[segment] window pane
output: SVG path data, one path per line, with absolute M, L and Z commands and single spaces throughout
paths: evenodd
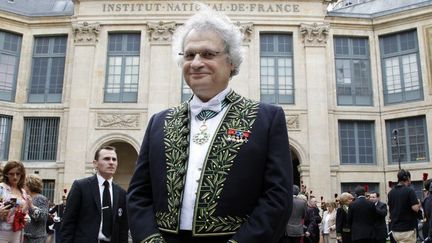
M 56 159 L 57 146 L 59 123 L 59 118 L 24 118 L 25 125 L 23 147 L 23 160 L 30 161 L 55 161 Z
M 419 117 L 414 117 L 399 119 L 390 120 L 386 121 L 388 139 L 387 139 L 389 155 L 389 163 L 397 163 L 399 158 L 402 163 L 409 163 L 421 161 L 427 161 L 429 157 L 428 150 L 426 125 L 425 120 L 425 116 L 417 116 Z M 396 136 L 392 133 L 396 128 L 398 132 Z
M 21 40 L 21 36 L 14 34 L 6 32 L 0 30 L 0 100 L 10 101 L 14 100 L 17 78 L 18 66 L 19 61 Z
M 340 152 L 341 164 L 371 164 L 375 162 L 375 155 L 374 126 L 373 122 L 367 121 L 339 121 L 339 134 Z
M 284 34 L 262 34 L 260 37 L 261 56 L 260 61 L 261 99 L 262 101 L 270 103 L 289 104 L 294 103 L 294 88 L 293 67 L 292 44 L 292 35 Z
M 135 102 L 137 101 L 139 77 L 140 55 L 140 34 L 129 34 L 109 34 L 107 73 L 105 91 L 105 102 Z
M 10 141 L 10 136 L 12 120 L 12 117 L 1 115 L 0 116 L 0 160 L 7 160 L 8 158 L 9 147 Z
M 335 37 L 335 63 L 336 73 L 337 97 L 338 105 L 355 105 L 359 106 L 368 105 L 372 105 L 372 94 L 371 82 L 368 47 L 368 39 L 361 37 Z
M 65 58 L 67 43 L 67 36 L 57 36 L 53 37 L 35 37 L 35 51 L 33 57 L 31 80 L 31 85 L 28 102 L 61 102 L 61 100 L 65 67 Z

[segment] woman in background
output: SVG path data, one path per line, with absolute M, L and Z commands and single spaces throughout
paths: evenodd
M 0 243 L 21 243 L 23 236 L 23 229 L 26 222 L 26 214 L 28 207 L 26 199 L 27 195 L 23 188 L 26 176 L 25 169 L 22 163 L 18 161 L 8 161 L 4 167 L 2 175 L 3 177 L 0 186 Z
M 348 214 L 348 210 L 349 204 L 353 201 L 354 197 L 349 193 L 347 192 L 343 192 L 345 193 L 342 193 L 339 200 L 340 204 L 340 206 L 337 210 L 336 215 L 336 230 L 337 238 L 338 242 L 348 243 L 352 242 L 351 238 L 351 234 L 347 218 Z
M 336 212 L 335 207 L 336 209 L 336 203 L 334 202 L 330 202 L 326 203 L 326 211 L 324 211 L 322 223 L 322 233 L 324 241 L 324 243 L 336 243 Z
M 25 181 L 25 189 L 30 196 L 28 201 L 29 207 L 29 215 L 31 219 L 29 223 L 25 227 L 24 232 L 24 242 L 29 243 L 45 243 L 47 238 L 46 225 L 48 217 L 49 206 L 49 202 L 47 198 L 41 194 L 43 186 L 42 180 L 39 176 L 35 175 L 28 175 Z

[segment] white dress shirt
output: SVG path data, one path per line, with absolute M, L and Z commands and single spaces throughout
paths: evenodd
M 192 230 L 192 225 L 197 191 L 204 163 L 210 144 L 214 137 L 215 133 L 227 110 L 226 106 L 214 117 L 205 121 L 207 127 L 207 131 L 210 135 L 210 139 L 205 143 L 200 145 L 193 142 L 192 138 L 199 130 L 204 121 L 199 121 L 196 117 L 200 111 L 193 113 L 191 110 L 191 131 L 189 145 L 189 157 L 187 169 L 186 179 L 181 207 L 180 224 L 180 230 Z M 227 87 L 227 88 L 211 99 L 209 102 L 216 99 L 222 102 L 231 89 Z M 202 102 L 195 94 L 191 101 L 194 105 L 201 104 L 205 107 L 205 102 Z
M 103 203 L 103 193 L 105 186 L 102 184 L 104 183 L 106 179 L 101 176 L 98 173 L 97 175 L 98 183 L 101 207 L 102 207 Z M 101 208 L 101 222 L 100 224 L 98 238 L 99 240 L 110 241 L 111 239 L 106 237 L 102 232 L 102 228 L 103 216 L 102 212 L 103 210 Z M 110 178 L 108 181 L 109 185 L 110 196 L 111 200 L 111 205 L 113 205 L 113 199 L 112 180 L 114 179 Z

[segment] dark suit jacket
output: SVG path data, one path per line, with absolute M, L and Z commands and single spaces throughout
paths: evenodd
M 387 206 L 385 203 L 378 201 L 376 205 L 375 206 L 377 216 L 375 222 L 375 238 L 378 239 L 383 239 L 387 238 L 387 231 L 386 218 L 385 220 L 388 210 L 387 211 Z
M 259 243 L 270 243 L 277 242 L 284 232 L 292 206 L 292 168 L 285 116 L 283 110 L 279 107 L 248 100 L 231 91 L 226 97 L 229 101 L 228 109 L 211 144 L 203 166 L 202 175 L 199 183 L 192 232 L 193 236 L 208 237 L 224 235 L 232 235 L 232 239 L 238 242 Z M 187 168 L 190 133 L 189 107 L 186 101 L 180 106 L 155 114 L 149 122 L 139 155 L 135 171 L 128 190 L 128 212 L 130 228 L 134 242 L 148 242 L 162 237 L 159 231 L 178 233 L 181 203 Z M 247 142 L 230 140 L 229 129 L 240 131 L 251 131 Z
M 66 208 L 61 229 L 62 243 L 94 243 L 98 242 L 98 237 L 101 220 L 101 201 L 97 178 L 95 174 L 94 176 L 89 177 L 74 181 L 67 198 Z M 113 231 L 111 237 L 111 243 L 122 243 L 128 241 L 128 229 L 126 207 L 126 191 L 116 184 L 112 182 L 113 198 Z
M 52 214 L 56 213 L 60 220 L 59 222 L 54 222 L 54 226 L 53 228 L 57 231 L 61 230 L 60 229 L 61 223 L 63 218 L 65 207 L 66 206 L 62 203 L 54 206 L 49 212 L 51 214 Z
M 369 201 L 364 197 L 358 197 L 355 201 L 350 204 L 348 212 L 348 225 L 350 225 L 351 233 L 351 237 L 353 241 L 364 239 L 374 239 L 375 233 L 374 225 L 376 218 L 375 205 L 370 201 Z
M 337 236 L 342 237 L 342 242 L 345 243 L 350 243 L 352 242 L 351 237 L 351 231 L 350 227 L 348 223 L 348 210 L 347 206 L 343 206 L 337 209 L 336 218 L 336 232 Z

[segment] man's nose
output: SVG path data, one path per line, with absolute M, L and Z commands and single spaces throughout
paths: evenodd
M 203 65 L 202 58 L 198 52 L 197 55 L 196 53 L 191 63 L 191 66 L 194 67 L 201 67 Z

